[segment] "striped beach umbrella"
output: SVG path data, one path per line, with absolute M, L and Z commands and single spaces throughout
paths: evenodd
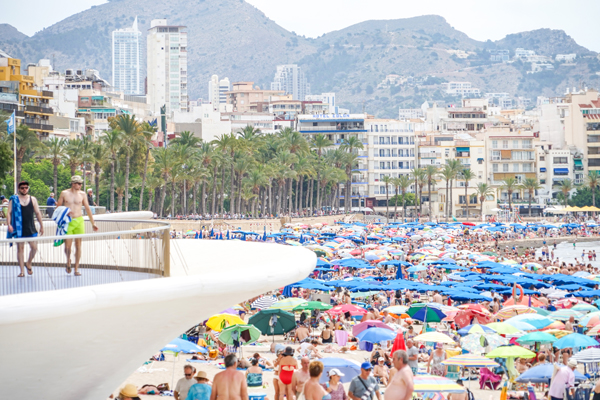
M 306 300 L 298 298 L 287 298 L 282 300 L 281 300 L 271 304 L 272 305 L 267 308 L 274 309 L 280 309 L 286 311 L 290 311 L 298 305 L 306 302 Z
M 467 390 L 464 387 L 449 379 L 444 377 L 429 375 L 415 375 L 414 378 L 414 392 L 418 393 L 433 392 L 459 393 L 463 393 Z
M 569 320 L 571 316 L 578 320 L 582 317 L 583 314 L 579 312 L 575 311 L 571 309 L 560 309 L 558 310 L 553 312 L 548 315 L 547 318 L 552 318 L 550 319 L 564 321 Z
M 521 314 L 536 313 L 536 311 L 531 307 L 526 306 L 522 305 L 512 305 L 504 307 L 496 314 L 493 316 L 497 319 L 507 319 Z
M 497 367 L 500 365 L 492 360 L 479 355 L 473 354 L 464 354 L 449 358 L 441 363 L 443 365 L 452 365 L 464 367 L 480 368 L 487 367 Z
M 268 308 L 272 305 L 277 302 L 277 299 L 273 296 L 263 296 L 253 302 L 251 305 L 252 308 L 261 310 L 264 309 Z

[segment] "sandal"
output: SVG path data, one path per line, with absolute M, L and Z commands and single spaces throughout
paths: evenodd
M 76 272 L 75 271 L 74 276 L 81 276 L 81 273 L 80 272 Z
M 26 276 L 22 273 L 21 273 L 17 276 L 20 277 L 24 277 Z
M 32 268 L 28 267 L 26 267 L 26 268 L 28 275 L 32 275 L 33 273 Z
M 70 274 L 72 270 L 70 265 L 66 267 L 66 273 L 69 274 Z

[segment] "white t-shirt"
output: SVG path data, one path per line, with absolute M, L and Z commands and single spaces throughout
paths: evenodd
M 193 385 L 198 382 L 193 378 L 189 379 L 187 379 L 184 377 L 179 380 L 176 385 L 175 390 L 176 391 L 177 391 L 179 395 L 179 399 L 184 400 L 187 398 L 188 392 L 192 385 Z

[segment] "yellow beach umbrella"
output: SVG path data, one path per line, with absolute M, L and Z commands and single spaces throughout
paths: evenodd
M 416 341 L 431 342 L 440 343 L 455 344 L 454 340 L 447 335 L 439 332 L 428 332 L 417 336 L 412 339 Z
M 213 316 L 207 321 L 206 326 L 214 330 L 219 332 L 228 326 L 239 324 L 244 326 L 245 322 L 237 315 L 223 313 L 225 314 L 219 314 Z
M 553 335 L 559 339 L 573 332 L 555 329 L 551 329 L 549 330 L 543 331 L 545 332 Z

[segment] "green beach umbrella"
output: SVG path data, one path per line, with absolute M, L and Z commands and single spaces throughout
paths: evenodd
M 484 356 L 490 358 L 508 358 L 513 357 L 528 358 L 532 358 L 536 356 L 536 354 L 520 346 L 502 346 L 495 349 L 489 353 Z
M 406 313 L 413 319 L 425 322 L 440 322 L 447 316 L 439 307 L 428 304 L 420 304 L 418 303 L 413 305 L 408 309 Z
M 524 335 L 517 339 L 518 344 L 525 344 L 527 345 L 537 343 L 552 343 L 559 339 L 554 336 L 545 332 L 531 332 Z
M 265 309 L 250 317 L 248 323 L 254 325 L 263 335 L 282 335 L 285 333 L 290 331 L 296 327 L 296 324 L 294 315 L 286 311 L 279 309 Z
M 251 325 L 234 325 L 224 329 L 219 336 L 219 340 L 224 343 L 228 345 L 234 345 L 234 338 L 236 334 L 239 342 L 245 344 L 250 344 L 256 342 L 260 337 L 261 333 L 255 326 Z M 249 340 L 245 342 L 245 338 L 249 338 Z M 247 334 L 245 333 L 247 330 Z
M 522 331 L 512 325 L 504 322 L 493 322 L 495 323 L 490 323 L 485 326 L 487 326 L 493 329 L 499 334 L 512 334 L 521 332 Z
M 276 302 L 272 304 L 269 308 L 270 309 L 281 309 L 286 311 L 290 311 L 295 307 L 298 305 L 307 302 L 303 299 L 295 298 L 294 297 L 290 297 Z
M 328 304 L 318 301 L 307 301 L 309 302 L 304 302 L 299 304 L 295 307 L 291 310 L 293 311 L 316 310 L 328 310 L 332 308 L 332 306 Z
M 547 310 L 537 307 L 532 307 L 539 315 L 546 316 L 550 314 L 551 312 Z

